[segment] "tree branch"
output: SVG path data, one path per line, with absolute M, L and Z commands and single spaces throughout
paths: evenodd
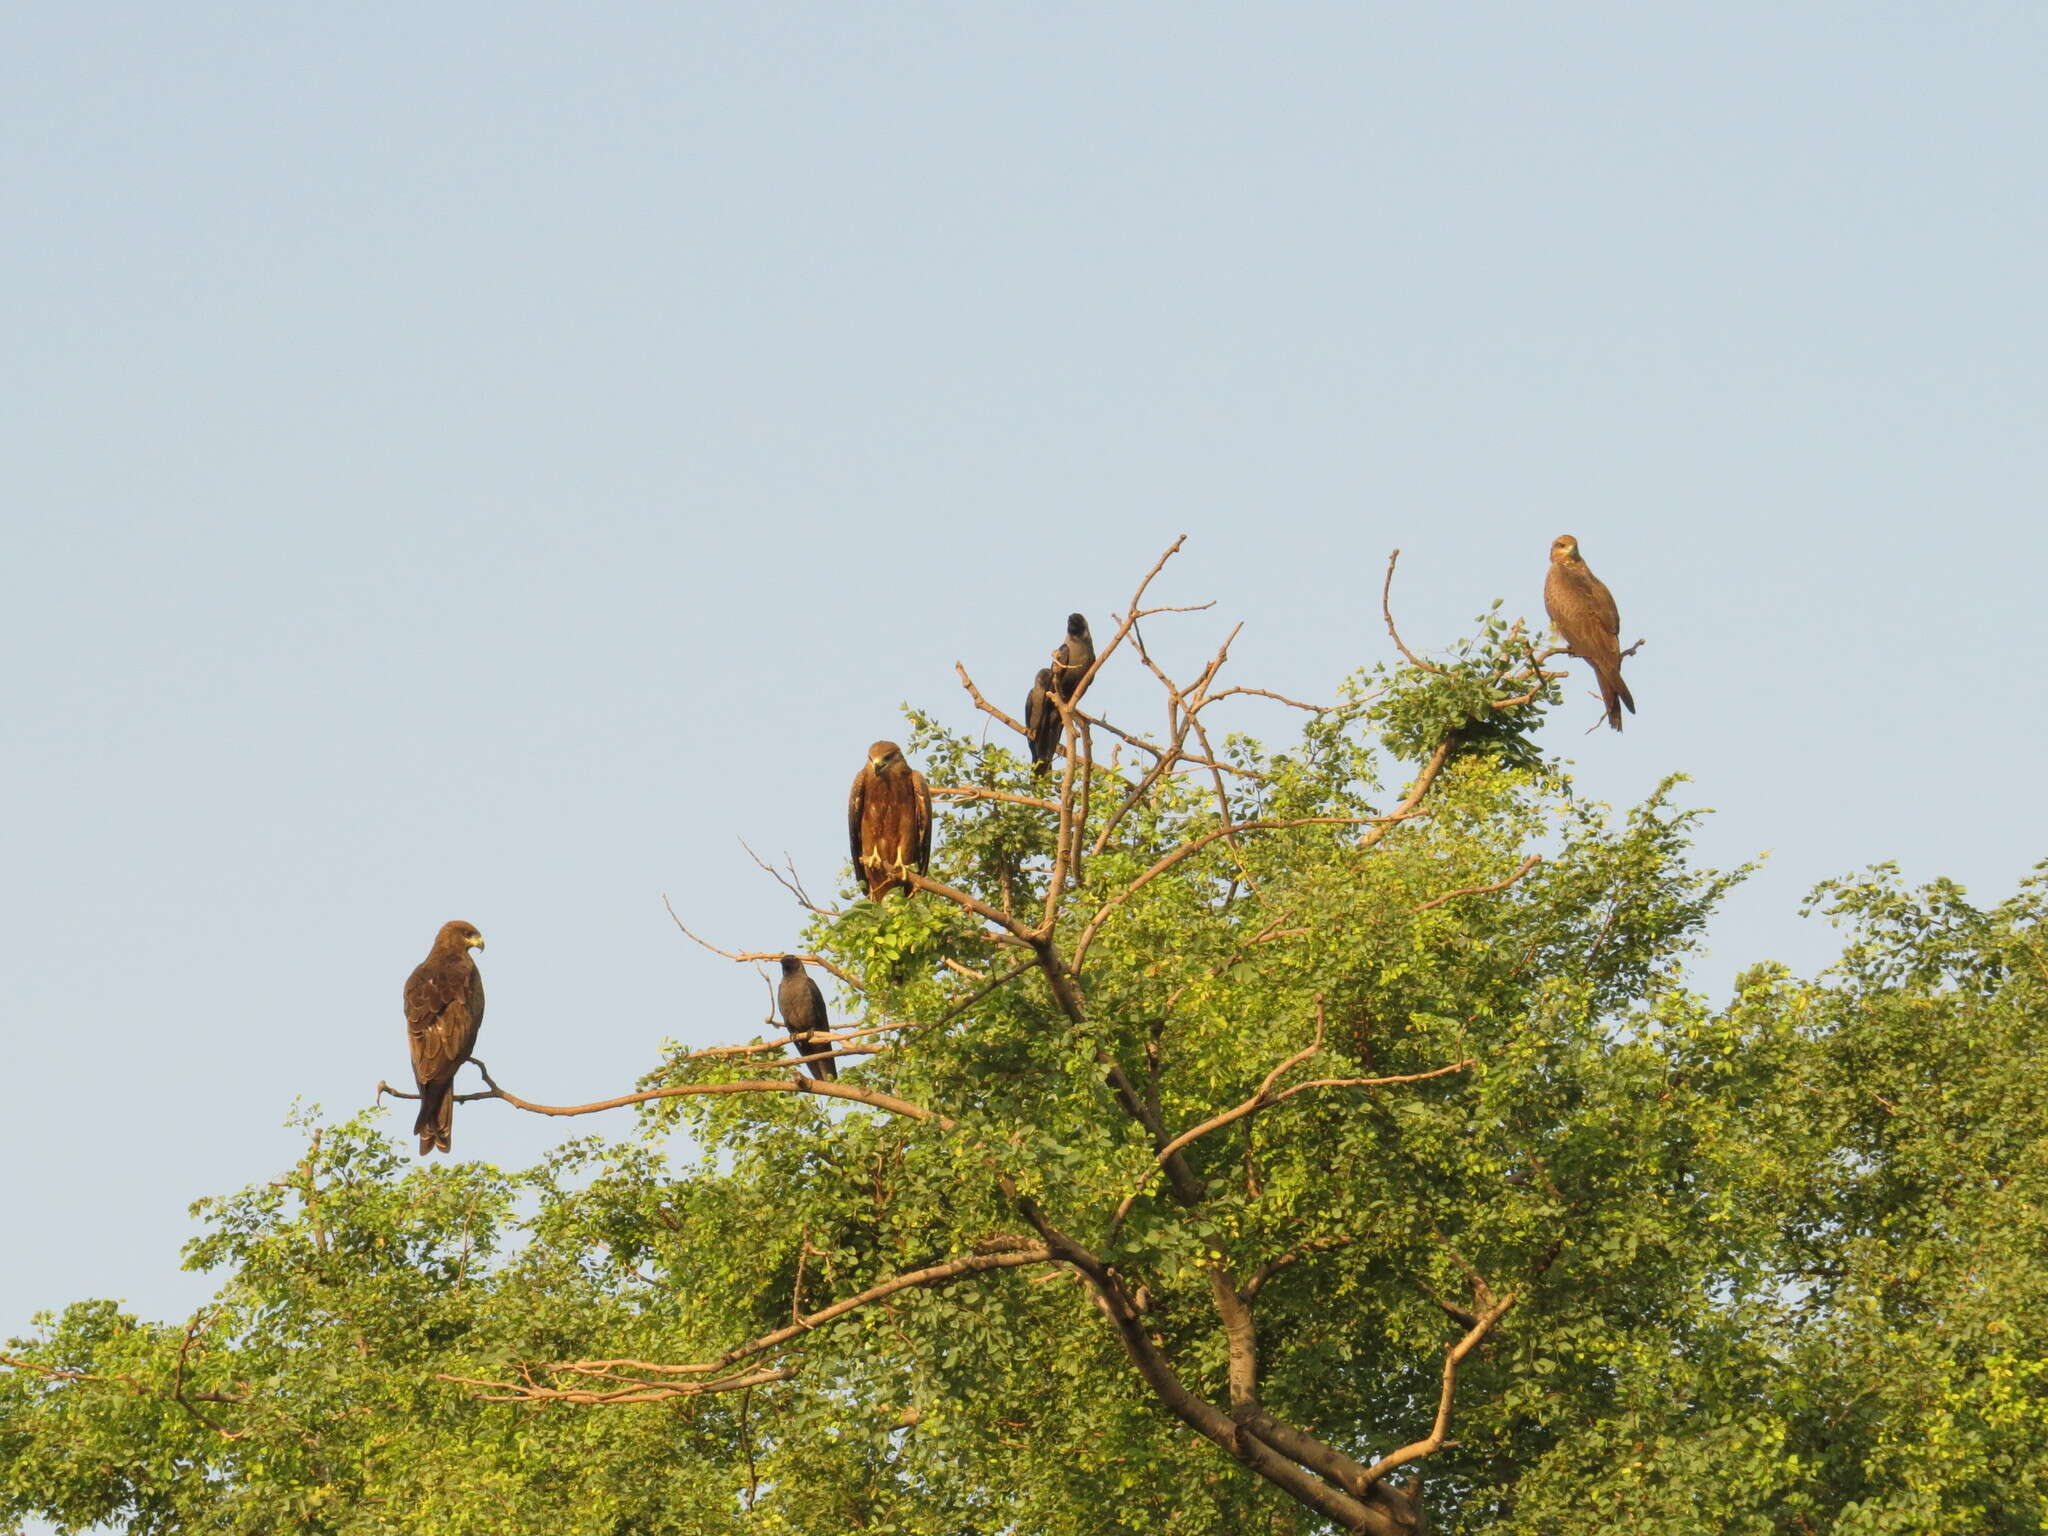
M 1421 904 L 1413 910 L 1418 914 L 1441 906 L 1455 899 L 1472 895 L 1494 893 L 1505 890 L 1514 885 L 1542 862 L 1540 855 L 1531 855 L 1515 871 L 1505 878 L 1495 883 L 1467 887 L 1445 893 Z
M 797 1072 L 792 1078 L 670 1085 L 582 1105 L 556 1106 L 528 1101 L 498 1086 L 474 1059 L 489 1086 L 489 1091 L 455 1095 L 458 1103 L 497 1099 L 523 1111 L 549 1116 L 580 1116 L 667 1098 L 745 1093 L 803 1093 L 860 1103 L 923 1123 L 929 1122 L 949 1132 L 956 1127 L 953 1119 L 887 1094 L 835 1080 L 820 1080 Z M 412 1100 L 420 1097 L 379 1082 L 376 1095 Z
M 1114 1233 L 1160 1168 L 1199 1138 L 1309 1089 L 1332 1087 L 1362 1088 L 1401 1085 L 1426 1081 L 1468 1069 L 1477 1063 L 1470 1058 L 1422 1073 L 1360 1078 L 1330 1078 L 1305 1081 L 1274 1094 L 1273 1087 L 1279 1076 L 1322 1050 L 1324 1030 L 1322 999 L 1318 997 L 1316 1034 L 1310 1045 L 1287 1058 L 1270 1071 L 1253 1094 L 1235 1106 L 1213 1116 L 1168 1141 L 1157 1153 L 1153 1165 L 1115 1210 L 1110 1229 Z
M 987 700 L 973 681 L 960 661 L 956 660 L 956 671 L 964 688 L 970 695 L 977 707 L 1013 730 L 1028 740 L 1031 734 L 1024 726 Z
M 795 872 L 793 861 L 788 862 L 790 872 L 787 877 L 764 860 L 743 838 L 739 838 L 741 845 L 757 865 L 780 884 L 803 906 L 813 914 L 834 919 L 843 914 L 837 909 L 818 906 L 809 896 Z
M 1403 656 L 1417 669 L 1445 676 L 1448 671 L 1444 667 L 1423 661 L 1408 648 L 1399 633 L 1391 612 L 1390 589 L 1401 550 L 1397 548 L 1391 551 L 1383 583 L 1382 600 L 1383 615 L 1388 632 Z
M 1369 1470 L 1370 1479 L 1376 1483 L 1397 1468 L 1435 1453 L 1445 1445 L 1452 1406 L 1457 1366 L 1487 1335 L 1518 1299 L 1515 1293 L 1510 1293 L 1480 1315 L 1464 1336 L 1447 1350 L 1443 1371 L 1438 1411 L 1430 1434 L 1379 1459 Z
M 737 963 L 749 963 L 767 961 L 779 961 L 785 951 L 735 952 L 727 951 L 701 938 L 685 926 L 665 893 L 663 903 L 673 922 L 684 935 L 705 949 Z M 802 963 L 824 969 L 841 981 L 858 991 L 866 991 L 863 982 L 826 957 L 807 953 L 796 956 Z
M 1422 802 L 1449 759 L 1454 740 L 1454 733 L 1441 741 L 1424 765 L 1403 801 L 1391 815 L 1374 819 L 1375 824 L 1359 841 L 1359 848 L 1369 848 L 1381 840 L 1392 827 L 1420 815 Z
M 1060 807 L 1052 801 L 978 786 L 946 786 L 928 789 L 932 798 L 946 798 L 964 800 L 986 800 L 1010 803 L 1057 813 Z
M 605 1359 L 556 1363 L 537 1368 L 552 1378 L 579 1377 L 619 1380 L 627 1384 L 617 1391 L 593 1394 L 588 1389 L 549 1387 L 445 1376 L 441 1379 L 489 1387 L 512 1395 L 490 1400 L 537 1401 L 562 1400 L 594 1402 L 658 1400 L 659 1396 L 692 1395 L 709 1391 L 731 1390 L 755 1383 L 726 1374 L 743 1361 L 786 1345 L 872 1303 L 911 1288 L 933 1286 L 981 1272 L 1052 1262 L 1050 1248 L 1019 1238 L 1003 1238 L 1001 1247 L 901 1274 L 706 1361 L 675 1365 L 631 1359 Z M 701 1376 L 717 1378 L 711 1382 L 681 1382 L 657 1379 Z M 640 1373 L 638 1379 L 619 1374 L 628 1371 Z
M 1054 1256 L 1081 1272 L 1139 1375 L 1157 1399 L 1172 1415 L 1290 1496 L 1346 1530 L 1377 1536 L 1409 1536 L 1412 1527 L 1387 1507 L 1399 1494 L 1377 1489 L 1371 1502 L 1351 1495 L 1275 1452 L 1263 1436 L 1247 1432 L 1235 1419 L 1189 1389 L 1144 1328 L 1142 1315 L 1119 1277 L 1103 1260 L 1052 1225 L 1028 1197 L 1014 1196 L 1022 1213 L 1046 1241 Z

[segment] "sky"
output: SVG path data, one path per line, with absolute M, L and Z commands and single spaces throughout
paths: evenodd
M 1537 620 L 1546 547 L 1568 530 L 1619 598 L 1639 714 L 1608 734 L 1581 675 L 1544 736 L 1591 795 L 1627 806 L 1682 770 L 1708 864 L 1770 857 L 1718 916 L 1695 979 L 1712 993 L 1756 959 L 1820 968 L 1836 940 L 1798 907 L 1813 883 L 1885 859 L 1996 901 L 2048 851 L 2040 778 L 2048 385 L 2047 10 L 2021 4 L 1073 5 L 223 5 L 21 9 L 0 29 L 0 325 L 0 699 L 0 1152 L 6 1179 L 0 1337 L 84 1296 L 179 1318 L 210 1290 L 176 1265 L 191 1200 L 266 1180 L 296 1159 L 295 1101 L 344 1117 L 407 1072 L 400 985 L 446 918 L 479 925 L 490 1003 L 479 1050 L 508 1089 L 558 1103 L 625 1092 L 668 1037 L 714 1044 L 760 1029 L 762 981 L 679 935 L 662 903 L 725 948 L 780 950 L 803 916 L 738 841 L 836 888 L 847 781 L 908 701 L 978 730 L 955 661 L 1013 711 L 1072 608 L 1105 622 L 1176 535 L 1161 598 L 1217 606 L 1160 635 L 1183 662 L 1242 620 L 1237 680 L 1312 699 L 1390 651 L 1377 606 L 1387 552 L 1402 549 L 1396 604 L 1412 646 L 1448 646 L 1494 598 Z M 542 1120 L 481 1103 L 458 1114 L 455 1153 L 519 1166 L 564 1137 L 631 1124 Z M 1125 656 L 1091 696 L 1113 719 L 1151 719 L 1154 698 Z M 1238 728 L 1283 734 L 1287 712 L 1252 702 Z

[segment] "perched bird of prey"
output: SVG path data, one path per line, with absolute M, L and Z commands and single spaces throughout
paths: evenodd
M 867 760 L 853 781 L 848 804 L 848 826 L 853 864 L 871 899 L 879 899 L 896 885 L 911 889 L 904 872 L 913 868 L 922 875 L 929 867 L 933 815 L 924 777 L 908 766 L 897 743 L 884 740 L 870 745 Z
M 1596 677 L 1611 729 L 1622 730 L 1622 705 L 1635 712 L 1632 696 L 1622 679 L 1618 608 L 1610 591 L 1586 566 L 1574 536 L 1561 534 L 1552 544 L 1544 594 L 1548 615 L 1570 654 L 1588 661 Z
M 823 994 L 796 956 L 784 954 L 780 959 L 782 975 L 777 994 L 783 1022 L 800 1056 L 830 1048 L 828 1043 L 814 1043 L 830 1029 Z M 812 1076 L 822 1080 L 835 1080 L 837 1075 L 836 1059 L 830 1056 L 808 1063 Z
M 1050 767 L 1063 733 L 1063 721 L 1053 695 L 1054 675 L 1052 668 L 1041 668 L 1036 675 L 1026 702 L 1024 720 L 1028 733 L 1029 749 L 1035 771 L 1043 772 Z
M 1057 694 L 1062 701 L 1071 703 L 1082 680 L 1095 661 L 1095 651 L 1087 620 L 1080 613 L 1071 613 L 1068 618 L 1066 638 L 1054 654 L 1054 678 Z
M 413 1070 L 421 1099 L 415 1126 L 420 1154 L 450 1150 L 455 1077 L 460 1065 L 471 1057 L 486 1003 L 482 981 L 471 952 L 485 945 L 480 932 L 468 922 L 452 921 L 442 926 L 426 959 L 413 970 L 404 987 L 404 1000 Z

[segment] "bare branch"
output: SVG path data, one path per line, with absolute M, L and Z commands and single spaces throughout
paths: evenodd
M 793 1342 L 872 1303 L 911 1288 L 932 1286 L 982 1272 L 1052 1262 L 1050 1248 L 1018 1238 L 1005 1238 L 1000 1247 L 901 1274 L 728 1351 L 713 1360 L 675 1365 L 631 1359 L 588 1360 L 553 1364 L 537 1368 L 553 1378 L 578 1377 L 619 1380 L 628 1384 L 618 1391 L 593 1393 L 587 1389 L 550 1387 L 452 1377 L 441 1378 L 512 1393 L 511 1400 L 536 1401 L 560 1400 L 600 1402 L 657 1400 L 662 1397 L 735 1389 L 751 1383 L 729 1374 L 735 1365 Z M 692 1382 L 673 1379 L 712 1376 L 712 1382 Z
M 787 861 L 790 873 L 787 877 L 764 860 L 743 838 L 738 838 L 742 846 L 757 865 L 791 893 L 800 904 L 816 915 L 835 918 L 843 914 L 837 909 L 821 907 L 809 897 L 800 880 L 796 877 L 793 861 Z
M 1029 740 L 1030 733 L 1024 726 L 987 700 L 968 674 L 963 663 L 956 660 L 956 671 L 964 688 L 968 691 L 976 706 Z
M 1032 933 L 1021 922 L 969 893 L 925 875 L 912 868 L 905 867 L 902 872 L 903 878 L 913 889 L 927 891 L 939 896 L 995 925 L 1001 932 L 997 937 L 1007 935 L 1019 941 L 1029 941 Z
M 1122 740 L 1156 758 L 1163 755 L 1165 749 L 1110 722 L 1106 717 L 1084 713 L 1082 717 L 1092 726 L 1101 727 Z M 1262 782 L 1268 779 L 1267 775 L 1226 762 L 1204 760 L 1182 750 L 1179 755 L 1182 761 L 1198 766 L 1214 768 L 1241 778 Z
M 701 938 L 685 926 L 665 893 L 663 903 L 674 923 L 683 934 L 702 947 L 737 963 L 749 963 L 780 960 L 785 951 L 735 952 L 727 951 Z M 826 957 L 805 953 L 796 956 L 802 963 L 824 969 L 841 981 L 858 991 L 866 991 L 864 984 L 856 977 Z
M 930 788 L 928 793 L 934 798 L 947 798 L 965 800 L 987 800 L 1011 803 L 1057 813 L 1060 807 L 1052 801 L 978 786 L 946 786 Z
M 1240 685 L 1233 686 L 1206 696 L 1202 702 L 1206 705 L 1238 694 L 1266 698 L 1303 711 L 1318 714 L 1331 712 L 1335 706 L 1322 706 L 1299 701 L 1273 691 Z
M 1408 794 L 1392 815 L 1374 819 L 1375 825 L 1358 841 L 1361 848 L 1371 847 L 1384 837 L 1390 828 L 1424 813 L 1421 809 L 1422 802 L 1449 759 L 1454 740 L 1454 736 L 1447 736 L 1436 748 L 1411 786 Z
M 1460 897 L 1500 892 L 1514 885 L 1543 861 L 1539 855 L 1530 855 L 1521 866 L 1503 880 L 1490 884 L 1472 886 L 1448 892 L 1423 903 L 1414 910 L 1417 914 L 1431 910 Z
M 821 1080 L 798 1073 L 789 1078 L 670 1085 L 582 1105 L 556 1106 L 528 1101 L 501 1088 L 484 1072 L 489 1091 L 454 1095 L 457 1103 L 498 1099 L 526 1112 L 549 1116 L 580 1116 L 667 1098 L 745 1093 L 803 1093 L 860 1103 L 948 1131 L 956 1128 L 953 1119 L 887 1094 L 835 1080 Z M 400 1099 L 417 1099 L 420 1095 L 399 1090 L 380 1080 L 376 1093 Z
M 1390 553 L 1382 593 L 1382 608 L 1386 626 L 1391 637 L 1403 656 L 1416 668 L 1444 676 L 1448 670 L 1441 666 L 1423 661 L 1410 650 L 1400 636 L 1391 612 L 1390 590 L 1400 552 L 1398 548 Z

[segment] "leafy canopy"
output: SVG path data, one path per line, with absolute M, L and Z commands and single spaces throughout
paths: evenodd
M 533 1169 L 409 1163 L 370 1113 L 309 1129 L 306 1157 L 284 1176 L 194 1208 L 206 1226 L 185 1261 L 221 1278 L 212 1304 L 172 1325 L 85 1300 L 11 1344 L 0 1379 L 0 1515 L 145 1532 L 890 1532 L 913 1536 L 1419 1529 L 1462 1533 L 2021 1532 L 2048 1521 L 2048 1229 L 2040 1015 L 2048 981 L 2042 878 L 1990 911 L 1943 883 L 1913 893 L 1884 869 L 1816 896 L 1851 934 L 1841 965 L 1811 983 L 1759 966 L 1718 1010 L 1683 986 L 1683 969 L 1731 875 L 1694 868 L 1672 784 L 1620 818 L 1583 802 L 1530 736 L 1559 693 L 1521 628 L 1490 614 L 1462 648 L 1358 674 L 1279 751 L 1213 724 L 1228 645 L 1191 685 L 1168 679 L 1169 733 L 1145 740 L 1076 711 L 1058 772 L 1035 778 L 1021 754 L 913 713 L 911 752 L 941 796 L 939 849 L 922 893 L 815 915 L 804 939 L 838 975 L 839 1085 L 805 1078 L 773 1039 L 717 1052 L 666 1049 L 619 1138 L 576 1140 Z M 1151 665 L 1142 616 L 1104 646 L 1104 663 Z

